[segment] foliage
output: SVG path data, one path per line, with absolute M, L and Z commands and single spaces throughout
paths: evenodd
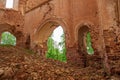
M 53 41 L 52 37 L 53 36 L 49 37 L 47 45 L 48 45 L 48 50 L 46 56 L 47 58 L 51 58 L 57 60 L 63 61 L 66 62 L 66 54 L 65 41 L 65 35 L 63 35 L 65 34 L 61 35 L 61 43 L 60 41 L 56 48 L 55 44 L 56 46 L 54 39 Z M 87 50 L 88 54 L 92 54 L 90 55 L 94 54 L 94 51 L 92 47 L 91 38 L 90 33 L 87 33 L 87 37 L 86 35 L 87 39 L 86 40 L 87 46 Z M 58 47 L 59 46 L 61 47 Z M 60 50 L 60 48 L 61 48 L 61 49 Z
M 61 61 L 66 62 L 66 51 L 65 44 L 65 40 L 64 33 L 61 37 L 62 41 L 57 45 L 58 44 L 55 44 L 55 41 L 51 38 L 53 37 L 49 37 L 47 45 L 48 45 L 48 50 L 46 56 L 48 58 L 50 58 Z M 56 45 L 58 46 L 56 47 L 55 45 Z M 58 47 L 59 45 L 60 47 Z M 61 48 L 61 51 L 60 49 Z
M 2 33 L 1 41 L 1 45 L 16 45 L 16 37 L 10 33 L 9 32 L 6 32 Z
M 86 38 L 87 46 L 87 50 L 88 54 L 94 54 L 94 50 L 93 50 L 91 42 L 91 38 L 90 33 L 87 33 L 87 40 Z

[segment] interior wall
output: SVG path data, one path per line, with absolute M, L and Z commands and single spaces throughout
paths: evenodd
M 0 0 L 0 8 L 5 8 L 6 2 L 6 0 Z
M 100 16 L 99 14 L 100 21 L 100 25 L 102 28 L 100 29 L 103 29 L 103 33 L 100 34 L 103 34 L 104 39 L 104 43 L 107 48 L 109 47 L 111 51 L 107 51 L 113 54 L 114 51 L 117 46 L 116 44 L 118 44 L 118 42 L 117 37 L 118 37 L 120 33 L 119 22 L 118 23 L 119 19 L 119 10 L 118 6 L 119 8 L 118 4 L 118 0 L 98 0 L 99 2 L 98 1 L 99 7 L 99 12 Z
M 13 9 L 18 10 L 19 4 L 19 0 L 14 0 L 13 5 Z
M 28 12 L 34 9 L 35 8 L 36 8 L 45 3 L 51 1 L 49 0 L 27 0 L 26 4 L 26 8 L 25 11 Z
M 120 0 L 118 0 L 118 4 L 119 16 L 119 28 L 120 26 Z
M 38 31 L 35 36 L 36 36 L 36 39 L 34 40 L 38 41 L 38 45 L 39 44 L 46 42 L 54 30 L 55 28 L 59 26 L 57 23 L 53 22 L 49 22 L 44 25 L 39 29 L 38 30 Z M 56 26 L 56 24 L 57 24 L 57 25 Z
M 66 25 L 67 38 L 69 38 L 65 40 L 68 40 L 67 43 L 68 46 L 71 47 L 76 43 L 75 38 L 76 33 L 75 32 L 77 26 L 78 28 L 78 24 L 85 23 L 89 24 L 87 23 L 93 24 L 97 29 L 98 25 L 98 18 L 97 9 L 98 9 L 96 0 L 92 0 L 85 2 L 87 1 L 81 0 L 82 1 L 76 0 L 77 1 L 71 0 L 53 0 L 48 3 L 44 4 L 41 6 L 36 8 L 29 12 L 25 14 L 25 27 L 24 25 L 25 29 L 23 30 L 26 30 L 31 34 L 36 31 L 37 27 L 39 27 L 42 22 L 43 24 L 45 20 L 50 19 L 56 18 L 57 19 L 63 21 L 67 26 Z M 32 19 L 32 24 L 31 22 Z

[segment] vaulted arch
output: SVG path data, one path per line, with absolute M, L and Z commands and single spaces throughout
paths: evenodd
M 16 37 L 14 35 L 7 31 L 3 32 L 0 36 L 1 36 L 0 44 L 3 45 L 11 45 L 15 46 L 16 44 Z
M 84 68 L 85 67 L 92 64 L 89 64 L 90 60 L 89 62 L 89 57 L 93 57 L 89 55 L 95 54 L 94 53 L 94 48 L 92 47 L 93 45 L 92 41 L 93 33 L 94 30 L 92 25 L 85 23 L 78 25 L 75 30 L 75 39 L 77 43 L 77 51 L 83 63 Z
M 66 27 L 64 26 L 66 26 L 64 22 L 58 19 L 49 19 L 45 21 L 44 21 L 36 30 L 34 34 L 35 44 L 41 44 L 45 42 L 46 42 L 46 41 L 48 38 L 52 33 L 55 28 L 59 26 L 62 26 L 64 33 L 66 33 Z
M 1 36 L 3 32 L 8 32 L 15 36 L 16 38 L 16 45 L 19 46 L 23 46 L 24 45 L 23 42 L 24 40 L 22 39 L 25 39 L 23 33 L 21 31 L 17 30 L 15 26 L 5 23 L 4 24 L 0 24 L 0 34 Z M 1 37 L 0 35 L 0 39 L 1 41 Z
M 38 52 L 39 50 L 39 53 L 43 55 L 44 57 L 47 52 L 48 50 L 48 48 L 47 46 L 49 45 L 47 45 L 49 37 L 51 36 L 53 32 L 56 28 L 62 26 L 60 27 L 64 30 L 63 31 L 66 39 L 66 28 L 65 23 L 58 19 L 51 19 L 53 20 L 49 19 L 45 21 L 37 28 L 37 30 L 35 31 L 34 38 L 33 42 L 34 40 L 33 44 L 34 42 L 34 47 L 33 47 L 36 51 L 36 48 Z M 65 43 L 66 45 L 66 40 Z

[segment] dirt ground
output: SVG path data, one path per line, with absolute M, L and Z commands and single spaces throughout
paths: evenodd
M 33 53 L 32 51 L 17 47 L 7 46 L 8 47 L 3 46 L 1 47 L 0 48 L 0 80 L 120 80 L 120 76 L 119 74 L 115 74 L 110 76 L 105 76 L 103 69 L 98 69 L 91 67 L 90 66 L 85 68 L 81 68 L 78 66 L 73 66 L 73 65 L 61 62 L 49 59 L 46 59 L 38 55 L 34 54 Z

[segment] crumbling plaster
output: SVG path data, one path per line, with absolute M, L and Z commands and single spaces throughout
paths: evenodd
M 119 30 L 120 24 L 120 1 L 118 0 L 67 0 L 19 0 L 18 10 L 1 9 L 0 12 L 0 24 L 8 24 L 10 25 L 10 29 L 14 27 L 13 31 L 15 31 L 18 36 L 20 32 L 21 34 L 19 35 L 24 36 L 17 39 L 24 45 L 21 46 L 27 46 L 27 48 L 35 49 L 42 49 L 43 53 L 47 51 L 47 39 L 55 28 L 60 25 L 62 26 L 65 33 L 66 42 L 67 54 L 67 63 L 71 63 L 85 67 L 87 63 L 91 63 L 87 65 L 93 65 L 91 64 L 95 61 L 94 60 L 88 61 L 88 59 L 94 56 L 94 58 L 99 59 L 103 59 L 101 60 L 96 60 L 99 62 L 103 61 L 102 62 L 102 63 L 106 69 L 107 67 L 107 72 L 110 72 L 110 66 L 108 62 L 109 61 L 109 57 L 114 56 L 114 53 L 118 53 L 116 52 L 119 51 L 120 43 L 120 28 Z M 82 33 L 79 33 L 80 29 L 85 26 L 88 27 L 88 32 L 92 33 L 91 34 L 92 42 L 92 47 L 94 48 L 94 52 L 95 52 L 93 56 L 89 56 L 86 51 L 82 51 L 80 44 L 84 41 L 79 41 L 80 39 L 79 38 Z M 3 8 L 2 4 L 0 2 L 0 8 Z M 83 36 L 81 40 L 85 40 Z M 0 25 L 2 31 L 2 25 Z M 39 46 L 39 48 L 36 48 L 36 46 Z M 83 34 L 85 33 L 84 31 Z

